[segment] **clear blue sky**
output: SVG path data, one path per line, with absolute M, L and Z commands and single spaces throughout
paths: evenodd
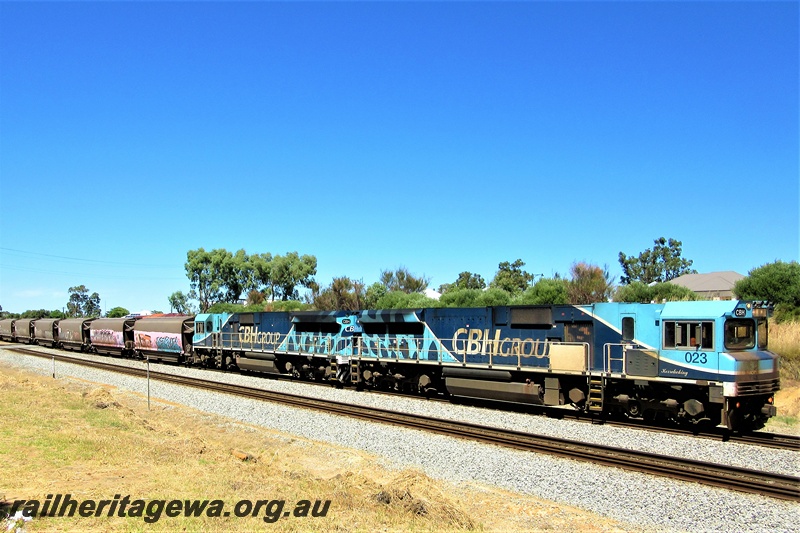
M 607 266 L 619 278 L 618 253 L 639 254 L 661 236 L 679 239 L 697 271 L 747 271 L 774 260 L 798 260 L 798 20 L 798 2 L 755 2 L 219 3 L 57 3 L 1 2 L 0 7 L 0 306 L 9 311 L 64 308 L 69 286 L 83 284 L 100 294 L 103 308 L 169 310 L 167 295 L 190 287 L 183 267 L 187 251 L 201 247 L 278 254 L 294 251 L 317 256 L 320 286 L 343 274 L 372 284 L 383 270 L 406 266 L 413 274 L 430 276 L 432 288 L 453 280 L 464 270 L 492 279 L 500 262 L 521 258 L 530 273 L 566 274 L 575 260 Z

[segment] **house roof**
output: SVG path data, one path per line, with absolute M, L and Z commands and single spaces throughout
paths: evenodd
M 746 277 L 734 271 L 722 271 L 702 274 L 687 274 L 673 279 L 668 282 L 678 285 L 686 287 L 695 292 L 731 291 L 735 283 Z

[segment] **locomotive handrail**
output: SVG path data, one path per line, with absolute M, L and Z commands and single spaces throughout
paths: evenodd
M 603 373 L 607 374 L 612 372 L 612 365 L 614 361 L 621 361 L 621 373 L 625 374 L 625 351 L 627 344 L 625 343 L 605 343 L 603 349 L 604 356 L 603 359 Z M 613 355 L 613 349 L 618 346 L 621 356 L 616 359 Z
M 624 342 L 621 343 L 606 343 L 603 347 L 603 373 L 613 373 L 612 364 L 615 360 L 621 362 L 621 374 L 627 374 L 627 368 L 625 354 L 628 349 L 640 349 L 646 347 L 638 343 Z M 619 346 L 621 355 L 619 357 L 613 357 L 612 349 Z

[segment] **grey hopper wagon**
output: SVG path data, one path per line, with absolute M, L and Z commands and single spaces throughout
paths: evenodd
M 184 362 L 192 356 L 192 338 L 194 331 L 194 316 L 178 316 L 176 317 L 145 317 L 137 320 L 133 326 L 133 333 L 134 349 L 139 355 L 155 360 L 165 360 L 177 362 Z
M 16 319 L 4 319 L 0 321 L 0 340 L 10 342 L 14 342 L 14 331 L 13 326 Z
M 28 344 L 32 344 L 34 339 L 33 334 L 33 325 L 34 319 L 25 318 L 23 319 L 17 319 L 14 323 L 14 335 L 16 342 Z
M 47 347 L 55 347 L 59 344 L 58 339 L 58 329 L 59 319 L 46 318 L 42 318 L 34 321 L 34 339 L 37 344 Z
M 70 319 L 63 319 L 58 322 L 58 342 L 64 349 L 72 351 L 87 351 L 90 347 L 90 324 L 95 319 L 89 318 L 74 318 Z
M 99 318 L 91 322 L 90 327 L 90 334 L 91 344 L 94 351 L 100 354 L 125 356 L 134 354 L 134 342 L 133 331 L 136 318 Z

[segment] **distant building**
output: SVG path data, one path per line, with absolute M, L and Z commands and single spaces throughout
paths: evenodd
M 435 290 L 427 288 L 424 292 L 426 297 L 436 300 L 438 301 L 442 294 Z
M 124 318 L 139 318 L 149 316 L 153 314 L 151 311 L 147 310 L 143 310 L 138 313 L 131 313 L 125 316 Z
M 732 291 L 734 284 L 745 277 L 745 276 L 733 271 L 724 271 L 701 274 L 689 274 L 678 277 L 668 282 L 685 287 L 697 293 L 703 298 L 711 300 L 723 300 L 734 299 L 735 297 Z

